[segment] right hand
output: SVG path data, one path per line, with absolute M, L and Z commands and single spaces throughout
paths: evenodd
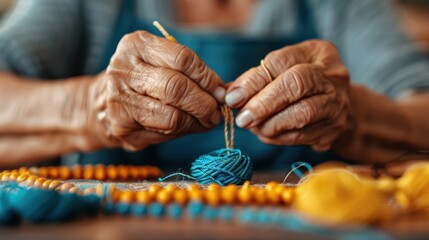
M 98 121 L 99 129 L 96 134 L 103 146 L 119 146 L 132 151 L 142 149 L 151 144 L 157 144 L 185 134 L 205 131 L 220 123 L 221 117 L 217 102 L 223 101 L 225 91 L 219 77 L 190 49 L 182 45 L 154 35 L 144 31 L 137 31 L 123 37 L 116 50 L 105 73 L 101 73 L 93 85 L 95 104 L 92 118 Z

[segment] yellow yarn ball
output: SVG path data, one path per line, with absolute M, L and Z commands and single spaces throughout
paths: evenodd
M 399 179 L 397 185 L 397 191 L 395 195 L 396 200 L 400 206 L 409 211 L 416 212 L 424 212 L 429 213 L 429 163 L 423 163 L 410 166 Z
M 388 218 L 389 213 L 384 194 L 377 190 L 375 186 L 365 181 L 361 181 L 358 176 L 349 171 L 341 169 L 333 169 L 320 172 L 316 174 L 310 175 L 302 181 L 296 190 L 295 199 L 293 207 L 310 217 L 323 220 L 327 223 L 331 224 L 344 223 L 356 223 L 365 224 L 382 221 Z

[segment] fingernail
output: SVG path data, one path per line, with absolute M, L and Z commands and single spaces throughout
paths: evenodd
M 233 107 L 238 105 L 245 100 L 246 96 L 244 90 L 240 88 L 239 88 L 237 89 L 236 89 L 226 95 L 225 100 L 228 106 Z
M 249 126 L 254 121 L 254 117 L 253 113 L 249 110 L 245 110 L 237 116 L 236 121 L 237 126 L 240 126 L 238 127 L 243 128 Z
M 217 100 L 218 101 L 222 103 L 225 101 L 225 93 L 226 93 L 225 89 L 219 86 L 219 87 L 216 88 L 213 94 L 214 96 Z
M 214 125 L 218 125 L 221 122 L 222 118 L 222 117 L 219 111 L 217 111 L 212 115 L 211 120 L 211 121 Z

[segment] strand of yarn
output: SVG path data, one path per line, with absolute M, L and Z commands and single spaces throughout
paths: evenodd
M 216 183 L 222 186 L 230 184 L 243 184 L 245 181 L 250 180 L 253 174 L 253 164 L 249 156 L 245 155 L 238 149 L 234 149 L 234 117 L 232 111 L 226 104 L 221 106 L 221 112 L 224 118 L 224 129 L 225 143 L 226 147 L 201 156 L 192 163 L 191 170 L 191 176 L 181 173 L 174 173 L 163 178 L 159 178 L 159 181 L 163 181 L 175 176 L 182 176 L 197 181 L 202 184 Z M 159 22 L 155 21 L 154 24 L 165 37 L 171 41 L 178 42 L 175 38 L 169 34 L 166 30 Z

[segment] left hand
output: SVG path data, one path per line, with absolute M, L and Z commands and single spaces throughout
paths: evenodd
M 349 95 L 349 88 L 350 84 L 348 71 L 343 64 L 335 47 L 329 42 L 318 40 L 311 40 L 295 45 L 286 47 L 272 52 L 265 57 L 264 62 L 273 80 L 272 82 L 262 66 L 255 67 L 249 70 L 228 86 L 226 101 L 229 106 L 235 108 L 242 108 L 236 119 L 236 124 L 240 127 L 249 129 L 261 139 L 264 143 L 278 145 L 311 145 L 315 151 L 324 151 L 330 149 L 331 145 L 346 128 L 349 115 L 350 100 Z

